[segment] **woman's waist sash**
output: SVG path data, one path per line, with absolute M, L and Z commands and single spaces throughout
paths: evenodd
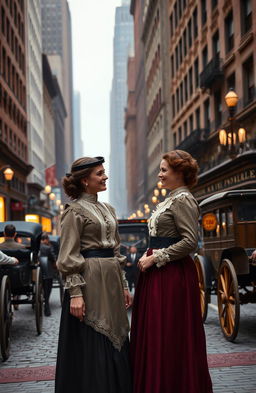
M 182 239 L 179 237 L 149 237 L 149 248 L 156 249 L 166 248 L 180 241 Z
M 110 258 L 114 257 L 114 249 L 112 248 L 98 248 L 100 249 L 95 249 L 81 250 L 81 254 L 82 254 L 84 258 Z

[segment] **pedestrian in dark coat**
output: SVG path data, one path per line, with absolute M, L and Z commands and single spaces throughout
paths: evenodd
M 50 316 L 51 314 L 50 306 L 49 301 L 52 288 L 54 270 L 56 262 L 56 257 L 53 250 L 53 247 L 51 246 L 49 237 L 47 233 L 43 233 L 41 237 L 40 255 L 43 280 L 43 286 L 45 306 L 44 310 L 45 316 Z
M 130 251 L 127 256 L 127 261 L 125 269 L 126 273 L 126 278 L 128 282 L 130 292 L 131 290 L 132 292 L 133 285 L 135 289 L 136 287 L 139 271 L 137 264 L 141 256 L 137 251 L 137 247 L 131 245 L 130 250 Z

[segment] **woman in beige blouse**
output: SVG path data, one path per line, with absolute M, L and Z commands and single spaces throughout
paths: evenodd
M 55 393 L 131 393 L 131 383 L 129 359 L 129 345 L 128 340 L 129 326 L 126 309 L 131 305 L 131 300 L 124 274 L 125 257 L 121 256 L 119 250 L 120 243 L 117 227 L 117 221 L 114 210 L 109 204 L 99 202 L 97 193 L 106 190 L 106 182 L 107 178 L 103 165 L 103 157 L 89 158 L 85 157 L 75 161 L 72 165 L 71 170 L 62 181 L 65 192 L 73 201 L 66 206 L 61 218 L 61 233 L 60 250 L 57 263 L 57 267 L 65 279 L 65 293 L 60 326 L 55 389 Z
M 145 255 L 139 260 L 139 267 L 141 271 L 135 294 L 133 309 L 131 333 L 131 349 L 134 387 L 132 393 L 212 393 L 212 387 L 207 362 L 204 330 L 201 315 L 198 280 L 194 263 L 189 254 L 196 250 L 198 239 L 198 224 L 199 210 L 197 202 L 188 189 L 196 183 L 198 166 L 195 160 L 186 152 L 179 150 L 174 150 L 164 155 L 161 162 L 159 176 L 163 187 L 171 191 L 165 201 L 159 204 L 149 220 L 150 247 Z

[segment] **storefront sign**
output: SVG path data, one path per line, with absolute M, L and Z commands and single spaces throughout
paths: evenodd
M 211 213 L 206 213 L 202 218 L 202 224 L 203 228 L 207 231 L 212 231 L 216 229 L 217 225 L 217 218 L 215 214 Z
M 23 211 L 23 203 L 21 201 L 17 201 L 17 202 L 12 201 L 11 204 L 11 210 L 14 211 Z
M 256 169 L 248 169 L 236 174 L 235 174 L 220 181 L 219 182 L 213 183 L 208 186 L 203 188 L 204 189 L 198 190 L 194 195 L 198 198 L 205 195 L 211 194 L 217 192 L 225 191 L 225 189 L 243 184 L 243 183 L 254 179 L 256 184 Z

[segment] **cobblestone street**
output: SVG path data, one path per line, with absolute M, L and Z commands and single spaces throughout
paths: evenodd
M 58 331 L 59 327 L 60 310 L 59 293 L 55 288 L 52 298 L 52 316 L 43 320 L 43 332 L 41 336 L 36 336 L 35 322 L 32 311 L 30 306 L 20 306 L 19 310 L 15 312 L 13 322 L 11 344 L 11 353 L 8 361 L 0 363 L 0 392 L 7 393 L 54 393 L 54 383 L 53 379 L 56 355 Z M 239 334 L 235 343 L 229 343 L 223 337 L 219 327 L 216 305 L 209 308 L 207 322 L 205 326 L 209 359 L 209 364 L 215 393 L 256 393 L 256 383 L 255 379 L 256 371 L 256 305 L 241 306 L 241 321 Z M 8 378 L 10 383 L 1 383 Z M 214 296 L 211 301 L 216 301 Z

